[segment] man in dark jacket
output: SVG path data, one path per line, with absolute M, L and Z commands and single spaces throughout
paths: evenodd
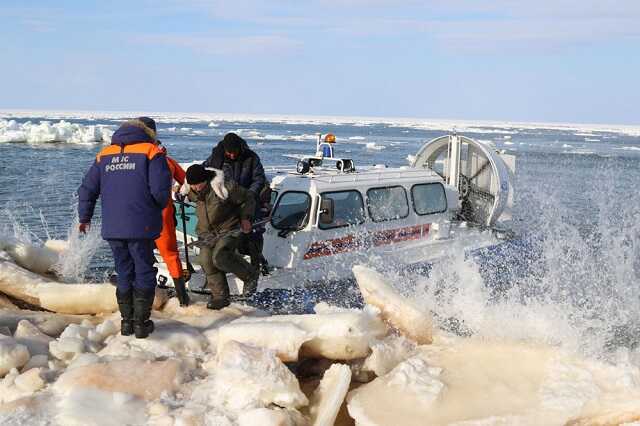
M 155 239 L 159 237 L 162 227 L 162 211 L 170 198 L 171 178 L 164 152 L 155 144 L 156 132 L 146 124 L 150 119 L 146 117 L 124 122 L 113 136 L 111 145 L 101 150 L 84 178 L 78 191 L 79 199 L 78 209 L 80 222 L 79 229 L 83 234 L 89 228 L 97 199 L 101 195 L 102 223 L 101 235 L 111 246 L 118 278 L 116 296 L 122 318 L 121 335 L 135 334 L 137 338 L 146 338 L 153 330 L 153 322 L 149 319 L 155 294 L 156 278 L 153 252 Z
M 227 133 L 223 139 L 213 148 L 210 156 L 203 164 L 203 166 L 223 170 L 226 179 L 232 180 L 242 187 L 250 191 L 256 202 L 256 206 L 260 205 L 259 196 L 267 184 L 267 180 L 259 156 L 249 148 L 245 140 L 234 133 Z M 240 250 L 244 253 L 250 255 L 252 264 L 255 268 L 259 268 L 260 264 L 266 265 L 266 261 L 262 255 L 264 227 L 256 227 L 251 233 L 243 238 L 240 245 Z M 254 217 L 258 220 L 263 218 L 258 208 Z
M 212 150 L 211 154 L 208 159 L 204 161 L 203 166 L 223 170 L 226 179 L 231 179 L 241 186 L 252 192 L 256 199 L 266 182 L 266 178 L 262 164 L 258 155 L 248 147 L 246 141 L 234 133 L 228 133 Z
M 211 297 L 206 307 L 212 309 L 220 309 L 229 305 L 229 288 L 225 273 L 232 273 L 244 282 L 243 294 L 248 297 L 255 292 L 257 285 L 258 271 L 249 264 L 237 251 L 242 241 L 242 235 L 251 232 L 251 223 L 255 210 L 255 196 L 232 180 L 225 180 L 220 176 L 220 183 L 213 179 L 217 176 L 214 171 L 207 170 L 201 165 L 192 165 L 187 169 L 186 178 L 191 190 L 188 195 L 189 199 L 196 202 L 197 225 L 196 230 L 200 244 L 199 260 L 206 276 L 207 285 L 211 291 Z

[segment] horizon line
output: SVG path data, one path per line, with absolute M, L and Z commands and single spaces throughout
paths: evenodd
M 372 123 L 407 124 L 411 122 L 415 124 L 461 124 L 481 124 L 501 127 L 522 125 L 538 127 L 542 126 L 552 128 L 560 127 L 582 129 L 589 127 L 593 129 L 598 128 L 623 129 L 640 129 L 640 124 L 587 123 L 552 121 L 529 121 L 441 118 L 386 116 L 330 115 L 319 114 L 315 115 L 305 114 L 261 113 L 213 112 L 140 111 L 112 110 L 24 109 L 12 109 L 0 108 L 0 118 L 27 118 L 31 116 L 47 118 L 46 114 L 59 115 L 54 118 L 120 118 L 144 115 L 155 116 L 162 118 L 190 118 L 204 121 L 211 120 L 228 121 L 233 118 L 237 119 L 244 118 L 265 122 L 269 119 L 318 121 L 338 121 L 334 124 L 343 124 L 356 121 L 364 121 Z M 9 117 L 4 115 L 9 113 Z

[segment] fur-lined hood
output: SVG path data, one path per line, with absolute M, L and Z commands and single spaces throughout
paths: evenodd
M 112 145 L 128 145 L 138 143 L 156 143 L 157 139 L 157 136 L 155 131 L 147 126 L 140 120 L 136 119 L 130 120 L 122 124 L 114 134 L 112 138 Z
M 211 179 L 210 184 L 211 188 L 218 197 L 222 200 L 226 200 L 228 197 L 228 190 L 225 185 L 225 176 L 223 170 L 219 169 L 211 168 L 207 168 L 207 170 L 215 171 L 215 177 Z M 182 196 L 187 196 L 191 189 L 190 187 L 185 178 L 185 180 L 179 191 Z

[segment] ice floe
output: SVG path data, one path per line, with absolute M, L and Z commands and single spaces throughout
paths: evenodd
M 386 149 L 386 146 L 382 145 L 379 145 L 374 142 L 369 142 L 365 145 L 367 150 L 380 151 Z
M 238 342 L 261 347 L 272 350 L 279 359 L 286 362 L 297 361 L 300 348 L 302 344 L 314 338 L 315 334 L 304 329 L 295 324 L 287 322 L 276 322 L 272 323 L 256 322 L 247 322 L 237 321 L 222 326 L 217 335 L 217 339 L 218 350 L 224 350 L 226 345 L 234 342 Z M 273 339 L 273 335 L 277 335 L 279 339 Z
M 430 313 L 424 311 L 412 301 L 401 296 L 390 286 L 382 275 L 368 268 L 361 266 L 354 266 L 353 271 L 365 302 L 380 309 L 383 318 L 389 321 L 392 325 L 419 344 L 431 343 L 433 326 Z
M 345 309 L 318 303 L 312 315 L 271 315 L 253 308 L 235 304 L 218 311 L 208 310 L 201 301 L 183 309 L 173 299 L 152 311 L 157 330 L 146 339 L 119 335 L 119 314 L 80 316 L 0 308 L 0 424 L 68 425 L 308 425 L 325 426 L 354 422 L 358 425 L 459 425 L 537 424 L 562 425 L 615 424 L 640 420 L 640 367 L 622 356 L 616 364 L 586 358 L 549 345 L 529 343 L 507 338 L 458 337 L 433 327 L 430 316 L 397 291 L 392 280 L 363 266 L 353 269 L 367 304 L 363 309 Z M 0 270 L 11 264 L 25 272 L 1 276 L 15 287 L 62 285 L 83 293 L 88 284 L 61 284 L 27 271 L 5 258 Z M 17 296 L 38 298 L 38 291 L 14 291 Z M 8 282 L 0 291 L 7 292 Z
M 115 300 L 115 287 L 108 284 L 83 284 L 80 292 L 79 287 L 55 281 L 52 268 L 57 263 L 59 253 L 46 246 L 38 246 L 17 241 L 5 241 L 0 244 L 7 252 L 0 251 L 0 291 L 10 296 L 28 303 L 54 312 L 72 314 L 92 314 L 113 312 L 117 310 L 117 304 Z M 160 306 L 166 302 L 166 291 L 159 289 L 156 293 L 155 307 Z
M 31 356 L 40 355 L 48 355 L 49 351 L 49 343 L 55 339 L 45 334 L 28 320 L 24 319 L 19 322 L 14 333 L 14 337 L 17 343 L 24 345 L 28 349 Z
M 85 125 L 69 122 L 62 120 L 56 123 L 52 123 L 49 121 L 41 121 L 37 124 L 29 121 L 24 123 L 19 123 L 14 120 L 0 120 L 0 143 L 5 142 L 24 142 L 33 144 L 61 142 L 79 144 L 106 143 L 110 143 L 114 131 L 111 126 L 103 125 Z
M 350 386 L 352 373 L 348 365 L 340 364 L 333 364 L 330 368 L 325 371 L 322 379 L 310 399 L 310 405 L 308 410 L 311 423 L 315 426 L 333 426 L 339 410 L 342 405 Z
M 231 324 L 262 323 L 275 324 L 273 330 L 275 332 L 282 328 L 281 323 L 294 325 L 308 333 L 312 338 L 304 342 L 301 347 L 301 356 L 310 357 L 319 357 L 337 360 L 347 360 L 361 358 L 369 353 L 370 345 L 378 339 L 386 335 L 387 329 L 378 315 L 378 310 L 372 307 L 368 307 L 362 310 L 334 308 L 324 304 L 320 304 L 315 307 L 316 314 L 298 315 L 281 315 L 266 317 L 240 318 Z
M 2 335 L 0 335 L 0 377 L 4 376 L 13 369 L 22 367 L 29 361 L 30 355 L 28 348 L 24 345 L 20 344 L 13 338 Z

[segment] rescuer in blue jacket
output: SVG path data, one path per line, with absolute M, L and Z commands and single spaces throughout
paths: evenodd
M 153 322 L 149 319 L 155 294 L 156 270 L 154 266 L 154 240 L 158 238 L 162 229 L 162 211 L 169 199 L 171 188 L 171 177 L 164 152 L 156 145 L 156 126 L 152 119 L 144 117 L 125 122 L 114 134 L 111 145 L 102 149 L 97 155 L 95 161 L 85 176 L 78 191 L 79 199 L 78 209 L 80 222 L 79 229 L 83 234 L 89 228 L 97 199 L 101 197 L 102 226 L 101 235 L 110 244 L 118 277 L 116 296 L 122 318 L 121 335 L 134 335 L 138 338 L 145 338 L 154 330 Z

